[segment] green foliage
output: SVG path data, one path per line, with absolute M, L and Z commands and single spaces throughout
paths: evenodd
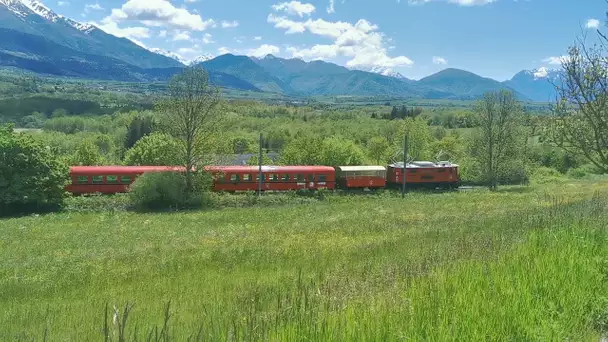
M 71 165 L 90 166 L 99 165 L 103 164 L 102 157 L 100 153 L 99 148 L 92 139 L 84 139 L 77 148 L 73 155 L 69 159 Z
M 131 148 L 141 139 L 146 136 L 151 134 L 154 130 L 157 125 L 155 118 L 149 114 L 136 114 L 133 118 L 128 127 L 126 135 L 125 140 L 124 146 L 127 150 Z
M 247 161 L 247 165 L 253 166 L 258 165 L 259 165 L 259 156 L 257 155 L 252 155 Z M 263 154 L 262 157 L 262 165 L 272 165 L 274 164 L 273 160 L 266 154 Z
M 429 148 L 433 138 L 426 120 L 419 117 L 414 119 L 410 118 L 406 118 L 400 128 L 400 133 L 397 135 L 401 138 L 396 140 L 395 150 L 399 151 L 403 151 L 404 137 L 407 133 L 408 139 L 408 155 L 410 159 L 419 160 L 426 160 L 431 158 L 430 152 Z M 402 156 L 398 156 L 396 160 L 402 160 Z
M 556 170 L 552 168 L 546 167 L 539 167 L 532 171 L 531 178 L 532 183 L 542 184 L 554 182 L 558 182 L 563 181 L 563 174 Z
M 204 206 L 205 194 L 209 189 L 211 182 L 210 174 L 204 173 L 192 173 L 193 185 L 193 189 L 188 189 L 186 176 L 184 174 L 175 172 L 156 172 L 154 173 L 147 173 L 139 177 L 132 185 L 129 192 L 132 206 L 141 211 L 172 210 L 199 208 Z
M 0 190 L 0 215 L 6 215 L 24 211 L 32 211 L 61 206 L 65 193 L 64 188 L 67 184 L 69 172 L 67 166 L 59 161 L 54 150 L 45 147 L 28 135 L 24 134 L 13 134 L 13 126 L 0 127 Z
M 385 138 L 381 137 L 373 137 L 368 141 L 367 147 L 369 159 L 374 161 L 377 165 L 384 165 L 389 163 L 393 151 L 389 143 Z
M 168 166 L 181 165 L 180 161 L 176 153 L 179 147 L 177 141 L 167 134 L 161 133 L 152 133 L 137 141 L 137 142 L 131 149 L 126 152 L 124 160 L 124 165 L 164 165 Z
M 322 146 L 323 140 L 318 137 L 306 135 L 307 136 L 297 137 L 289 143 L 285 147 L 281 154 L 281 163 L 285 165 L 320 165 L 321 163 L 320 151 Z
M 367 164 L 367 159 L 363 150 L 357 145 L 353 141 L 339 137 L 334 137 L 330 138 L 324 139 L 321 145 L 321 149 L 318 153 L 320 156 L 320 163 L 323 165 L 334 166 L 363 165 Z

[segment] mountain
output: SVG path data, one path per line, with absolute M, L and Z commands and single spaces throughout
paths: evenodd
M 555 85 L 560 83 L 562 72 L 558 70 L 552 70 L 544 67 L 534 70 L 525 70 L 518 73 L 510 80 L 502 82 L 507 86 L 515 90 L 529 98 L 535 101 L 542 102 L 553 101 L 556 97 Z
M 58 15 L 38 1 L 28 0 L 0 0 L 0 28 L 21 33 L 42 37 L 46 40 L 82 53 L 107 57 L 119 60 L 141 68 L 161 68 L 182 67 L 181 63 L 171 58 L 154 53 L 140 46 L 125 38 L 119 38 L 104 32 L 93 25 L 80 23 L 74 20 Z M 10 47 L 6 45 L 4 40 L 0 40 L 0 50 L 18 56 L 27 50 L 31 59 L 44 59 L 49 51 L 33 48 L 28 41 L 13 43 Z M 72 56 L 64 56 L 67 60 Z M 6 36 L 8 31 L 4 31 Z
M 190 61 L 184 64 L 186 64 L 190 66 L 197 65 L 203 62 L 210 60 L 214 58 L 212 55 L 206 54 L 197 57 Z
M 179 55 L 173 52 L 172 52 L 158 48 L 150 48 L 149 51 L 153 52 L 153 53 L 171 58 L 183 65 L 187 65 L 187 61 L 185 60 Z
M 470 72 L 458 69 L 448 68 L 422 79 L 415 84 L 443 92 L 453 94 L 450 98 L 465 99 L 475 99 L 481 97 L 485 93 L 489 91 L 496 91 L 504 89 L 509 90 L 513 90 L 507 85 L 489 78 L 485 78 Z M 515 91 L 515 95 L 522 100 L 528 100 L 527 96 Z
M 267 71 L 262 67 L 254 62 L 251 58 L 244 56 L 237 56 L 230 54 L 226 54 L 204 62 L 197 64 L 210 72 L 220 72 L 237 77 L 252 84 L 263 91 L 288 94 L 293 93 L 292 89 L 282 81 Z

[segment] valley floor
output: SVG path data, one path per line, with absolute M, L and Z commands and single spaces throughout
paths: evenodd
M 104 331 L 117 341 L 122 325 L 127 339 L 163 336 L 173 340 L 353 340 L 456 340 L 559 340 L 598 341 L 602 331 L 608 329 L 608 181 L 602 180 L 504 188 L 496 193 L 480 190 L 435 194 L 428 193 L 410 194 L 404 199 L 388 196 L 329 197 L 324 201 L 310 204 L 260 208 L 238 208 L 201 212 L 166 214 L 140 214 L 124 212 L 66 213 L 0 220 L 0 340 L 52 340 L 71 341 L 102 340 Z M 126 303 L 135 304 L 123 322 Z

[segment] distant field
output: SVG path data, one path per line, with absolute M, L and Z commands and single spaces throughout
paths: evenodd
M 234 209 L 176 214 L 141 214 L 113 212 L 83 214 L 67 213 L 0 220 L 0 340 L 40 340 L 45 334 L 52 340 L 70 341 L 103 340 L 105 304 L 109 304 L 108 327 L 115 339 L 122 313 L 114 317 L 114 306 L 121 310 L 128 301 L 136 303 L 127 320 L 126 336 L 145 336 L 155 325 L 162 334 L 165 303 L 171 301 L 168 324 L 170 339 L 180 341 L 201 335 L 203 340 L 305 340 L 412 341 L 549 340 L 598 341 L 603 322 L 608 322 L 608 231 L 608 180 L 599 180 L 504 188 L 496 193 L 480 190 L 445 193 L 411 193 L 404 199 L 385 194 L 374 196 L 330 196 L 323 202 L 308 205 Z

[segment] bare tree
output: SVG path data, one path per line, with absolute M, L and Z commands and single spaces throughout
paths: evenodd
M 591 163 L 604 172 L 608 172 L 608 39 L 598 30 L 598 43 L 588 46 L 585 34 L 569 50 L 569 54 L 561 60 L 563 71 L 560 82 L 556 86 L 558 97 L 550 130 L 549 138 L 552 143 L 568 152 L 584 156 Z
M 501 90 L 503 91 L 486 93 L 483 99 L 476 104 L 475 109 L 480 125 L 476 141 L 476 156 L 481 165 L 483 176 L 488 186 L 491 190 L 495 190 L 498 184 L 499 176 L 505 169 L 510 157 L 517 157 L 516 148 L 518 146 L 519 132 L 521 127 L 522 111 L 521 107 L 512 92 Z
M 219 108 L 221 98 L 219 89 L 210 85 L 207 72 L 201 68 L 194 67 L 185 69 L 182 73 L 174 76 L 169 85 L 169 98 L 158 105 L 158 109 L 163 115 L 163 125 L 168 133 L 179 141 L 179 151 L 176 151 L 186 170 L 187 191 L 193 191 L 192 171 L 196 167 L 200 169 L 209 159 L 222 117 Z

